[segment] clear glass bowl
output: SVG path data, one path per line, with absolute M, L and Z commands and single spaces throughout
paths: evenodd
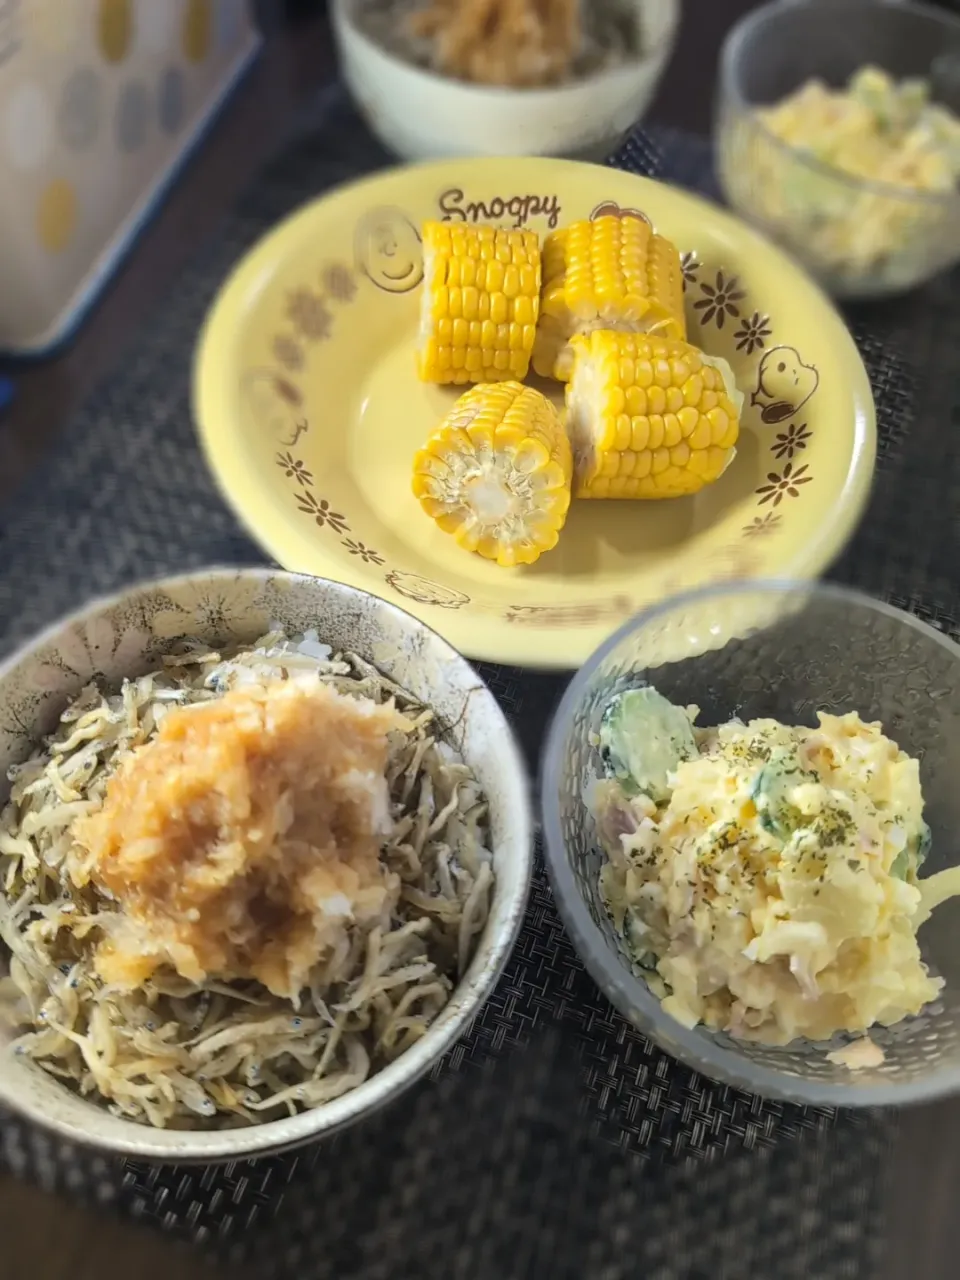
M 800 1040 L 780 1049 L 740 1041 L 700 1026 L 690 1031 L 666 1014 L 641 977 L 636 976 L 600 899 L 598 877 L 602 861 L 594 820 L 585 799 L 601 769 L 592 738 L 611 695 L 626 686 L 647 681 L 676 703 L 701 707 L 699 723 L 708 727 L 733 718 L 773 717 L 787 723 L 816 725 L 816 710 L 838 713 L 855 710 L 866 720 L 880 720 L 888 734 L 920 762 L 926 819 L 934 837 L 924 875 L 960 861 L 960 646 L 912 616 L 848 590 L 828 585 L 753 583 L 710 587 L 660 604 L 630 621 L 588 660 L 569 685 L 548 735 L 542 774 L 542 808 L 548 868 L 561 915 L 590 974 L 620 1012 L 663 1049 L 708 1076 L 755 1093 L 819 1105 L 882 1105 L 929 1099 L 960 1089 L 960 898 L 941 904 L 919 933 L 924 961 L 946 981 L 939 999 L 916 1017 L 870 1034 L 886 1055 L 881 1067 L 853 1072 L 827 1060 L 827 1051 L 847 1042 L 842 1036 L 826 1045 Z
M 876 297 L 905 291 L 960 260 L 960 193 L 926 194 L 850 176 L 780 141 L 759 121 L 755 109 L 783 99 L 813 77 L 839 89 L 859 68 L 872 63 L 896 77 L 933 77 L 934 95 L 957 113 L 960 99 L 960 18 L 928 6 L 877 0 L 782 0 L 753 12 L 733 28 L 722 51 L 715 130 L 718 174 L 727 200 L 738 212 L 788 249 L 833 295 L 842 298 Z

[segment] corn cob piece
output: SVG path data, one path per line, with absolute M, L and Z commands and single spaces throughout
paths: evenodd
M 566 390 L 567 426 L 574 454 L 576 496 L 586 498 L 670 498 L 691 494 L 719 478 L 734 457 L 743 398 L 725 361 L 707 356 L 684 341 L 649 335 L 599 331 L 571 338 L 574 364 Z
M 568 343 L 573 334 L 604 330 L 632 332 L 656 332 L 678 340 L 686 337 L 681 266 L 678 251 L 670 241 L 654 233 L 645 219 L 629 216 L 605 216 L 592 221 L 577 222 L 546 237 L 543 258 L 544 283 L 538 330 L 533 353 L 533 367 L 539 375 L 566 381 L 573 363 Z
M 475 386 L 464 394 L 414 458 L 413 490 L 425 512 L 463 547 L 505 566 L 531 563 L 557 544 L 571 500 L 572 452 L 560 415 L 542 393 L 513 381 Z
M 539 238 L 534 232 L 428 222 L 422 228 L 424 271 L 417 373 L 423 381 L 462 384 L 525 378 L 527 374 L 539 312 L 541 277 Z

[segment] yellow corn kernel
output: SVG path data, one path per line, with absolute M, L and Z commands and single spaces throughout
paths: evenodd
M 596 330 L 587 335 L 574 335 L 570 341 L 573 363 L 566 390 L 567 428 L 574 454 L 574 495 L 585 498 L 670 498 L 691 494 L 719 478 L 734 456 L 743 399 L 725 362 L 706 356 L 683 340 L 656 335 Z M 662 405 L 673 389 L 680 394 L 679 412 L 653 412 L 655 400 Z
M 601 329 L 628 332 L 655 332 L 681 341 L 686 337 L 681 266 L 678 251 L 670 241 L 654 233 L 642 218 L 609 216 L 573 224 L 548 236 L 543 249 L 543 290 L 537 336 L 533 352 L 533 367 L 539 375 L 567 381 L 573 361 L 569 338 Z M 641 385 L 646 387 L 666 374 L 652 367 Z
M 422 228 L 424 275 L 418 350 L 418 374 L 423 381 L 458 384 L 526 377 L 539 316 L 541 273 L 539 238 L 534 232 L 428 222 Z
M 571 500 L 572 450 L 559 413 L 541 393 L 512 380 L 478 385 L 463 394 L 414 459 L 412 488 L 424 511 L 462 546 L 504 566 L 529 564 L 557 544 Z

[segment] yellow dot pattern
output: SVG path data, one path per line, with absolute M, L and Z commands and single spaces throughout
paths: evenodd
M 78 22 L 76 5 L 64 5 L 56 0 L 33 0 L 25 9 L 25 17 L 30 35 L 45 52 L 60 53 L 67 51 L 77 32 Z
M 182 47 L 186 60 L 195 64 L 201 63 L 209 53 L 212 37 L 213 18 L 210 0 L 188 0 L 184 13 L 182 33 Z
M 128 52 L 131 44 L 133 32 L 133 17 L 129 0 L 99 0 L 98 23 L 98 39 L 101 52 L 106 61 L 113 64 L 122 63 Z
M 71 183 L 64 179 L 57 179 L 50 182 L 42 191 L 37 210 L 37 232 L 40 242 L 49 253 L 56 254 L 66 249 L 73 237 L 76 229 L 78 208 L 76 193 Z

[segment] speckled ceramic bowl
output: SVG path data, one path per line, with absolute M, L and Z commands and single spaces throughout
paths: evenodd
M 150 670 L 176 639 L 192 635 L 215 644 L 252 642 L 275 623 L 292 634 L 314 627 L 326 644 L 359 653 L 436 712 L 489 798 L 496 881 L 490 917 L 470 967 L 441 1014 L 419 1042 L 356 1089 L 322 1107 L 288 1118 L 250 1127 L 211 1132 L 157 1130 L 115 1117 L 98 1104 L 81 1099 L 39 1068 L 5 1051 L 9 1034 L 0 1028 L 0 1104 L 72 1141 L 136 1159 L 212 1162 L 272 1153 L 332 1134 L 391 1101 L 424 1074 L 463 1034 L 494 987 L 513 944 L 523 916 L 531 874 L 533 823 L 525 765 L 509 726 L 495 698 L 466 660 L 422 623 L 380 599 L 342 584 L 268 569 L 208 570 L 131 588 L 110 599 L 96 601 L 29 642 L 0 667 L 0 773 L 27 757 L 38 740 L 52 729 L 65 703 L 96 675 L 114 681 Z

